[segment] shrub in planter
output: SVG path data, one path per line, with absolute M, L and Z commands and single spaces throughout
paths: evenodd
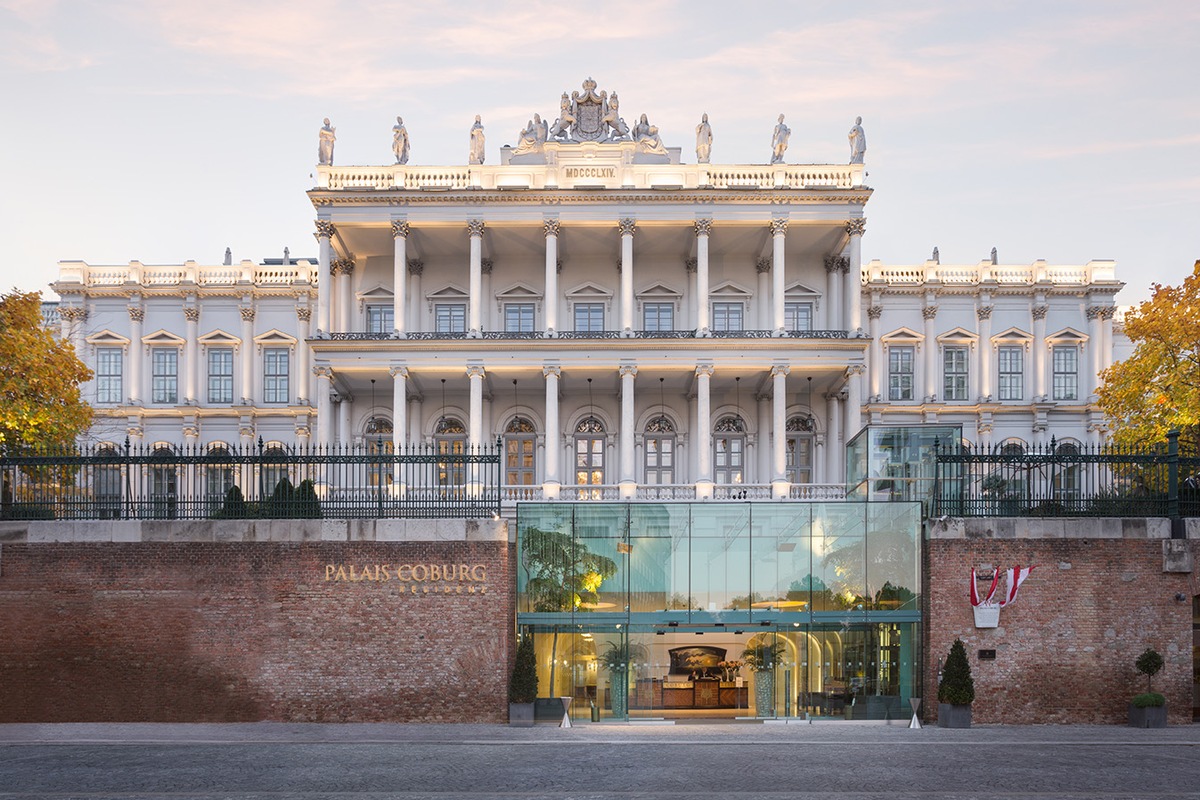
M 534 723 L 534 705 L 537 698 L 538 682 L 532 634 L 528 633 L 522 636 L 516 651 L 513 669 L 509 679 L 508 696 L 510 708 L 510 726 L 531 727 Z
M 610 674 L 610 699 L 613 718 L 625 718 L 628 713 L 628 687 L 630 667 L 638 662 L 647 660 L 647 650 L 643 645 L 625 640 L 610 642 L 598 658 L 599 666 Z
M 1165 696 L 1152 690 L 1152 679 L 1163 667 L 1164 661 L 1161 655 L 1152 648 L 1147 648 L 1135 661 L 1136 670 L 1147 676 L 1147 692 L 1135 696 L 1130 703 L 1128 713 L 1130 727 L 1152 728 L 1167 727 L 1167 712 Z
M 969 728 L 971 723 L 971 705 L 975 696 L 973 680 L 965 648 L 961 640 L 956 639 L 943 666 L 942 678 L 938 688 L 938 697 L 939 705 L 937 727 L 962 728 Z
M 785 647 L 782 643 L 764 642 L 760 641 L 745 648 L 741 656 L 754 675 L 755 713 L 757 717 L 770 717 L 774 715 L 775 686 L 775 668 Z

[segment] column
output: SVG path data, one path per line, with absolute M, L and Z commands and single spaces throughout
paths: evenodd
M 844 329 L 844 319 L 841 306 L 841 291 L 840 264 L 843 259 L 839 256 L 827 255 L 824 259 L 824 263 L 827 274 L 826 293 L 826 328 L 830 330 L 837 330 Z
M 391 220 L 391 226 L 394 242 L 393 265 L 394 321 L 394 328 L 401 338 L 405 338 L 407 327 L 406 315 L 407 311 L 407 253 L 406 244 L 410 229 L 408 223 L 403 220 Z
M 696 268 L 695 316 L 697 333 L 707 333 L 711 326 L 710 318 L 709 275 L 709 238 L 713 222 L 711 219 L 697 219 L 694 224 L 697 251 Z
M 353 443 L 352 424 L 353 396 L 347 393 L 341 395 L 338 414 L 338 443 L 343 447 L 348 447 Z
M 635 430 L 635 380 L 638 370 L 636 365 L 622 364 L 619 368 L 621 387 L 621 418 L 619 436 L 619 486 L 621 499 L 632 499 L 636 492 L 636 482 L 634 436 Z
M 715 369 L 712 364 L 701 364 L 696 367 L 697 417 L 695 444 L 697 451 L 697 468 L 696 495 L 697 499 L 711 499 L 713 491 L 710 381 Z
M 255 464 L 247 462 L 242 467 L 239 483 L 246 499 L 252 499 L 261 498 L 263 493 L 259 478 L 261 474 L 256 475 L 256 471 L 261 470 L 261 465 L 256 469 Z M 254 438 L 255 430 L 251 421 L 244 417 L 239 422 L 239 447 L 241 455 L 256 455 L 260 452 L 255 446 Z
M 422 446 L 423 402 L 423 396 L 419 394 L 415 394 L 410 401 L 409 415 L 409 427 L 408 442 L 410 448 Z
M 543 494 L 546 499 L 556 499 L 559 495 L 561 484 L 560 474 L 561 438 L 559 415 L 559 380 L 561 376 L 560 366 L 555 365 L 545 365 L 542 370 L 545 381 L 545 476 L 543 486 Z
M 254 372 L 254 355 L 255 351 L 254 334 L 254 322 L 257 310 L 252 306 L 241 306 L 239 310 L 242 321 L 242 343 L 240 348 L 241 384 L 241 396 L 243 405 L 253 405 L 255 396 L 253 378 Z
M 686 316 L 675 326 L 682 330 L 690 329 L 694 331 L 698 329 L 697 299 L 698 294 L 697 283 L 698 260 L 693 257 L 689 257 L 684 260 L 685 270 L 687 278 L 687 290 L 681 311 Z
M 332 280 L 331 239 L 335 232 L 334 224 L 326 220 L 316 220 L 316 236 L 319 246 L 317 292 L 317 329 L 319 334 L 325 334 L 332 330 L 332 324 L 330 311 L 333 291 Z
M 469 335 L 473 337 L 481 336 L 482 273 L 482 238 L 485 225 L 483 220 L 479 219 L 467 220 L 470 250 L 469 261 L 469 290 L 468 323 Z
M 1098 306 L 1089 306 L 1086 310 L 1086 317 L 1088 321 L 1089 336 L 1088 347 L 1090 355 L 1088 362 L 1090 366 L 1087 384 L 1080 387 L 1081 398 L 1085 399 L 1095 392 L 1099 384 L 1098 376 L 1103 368 L 1103 344 L 1104 336 L 1103 331 L 1102 308 Z
M 772 398 L 770 393 L 755 393 L 754 398 L 756 403 L 757 421 L 757 428 L 761 433 L 762 446 L 756 448 L 757 452 L 755 462 L 754 483 L 765 483 L 771 479 L 773 470 L 772 465 L 772 449 L 767 445 L 768 433 L 771 429 L 772 413 L 770 403 Z
M 1116 306 L 1105 306 L 1101 309 L 1103 341 L 1101 351 L 1101 362 L 1103 369 L 1111 368 L 1113 361 L 1113 320 L 1116 310 Z
M 298 340 L 296 350 L 298 385 L 297 390 L 298 394 L 297 403 L 303 405 L 306 401 L 311 404 L 315 389 L 313 376 L 309 367 L 309 347 L 306 341 L 310 338 L 311 310 L 308 306 L 297 306 L 296 311 L 298 323 Z
M 483 382 L 485 375 L 484 367 L 480 364 L 467 365 L 467 376 L 469 380 L 469 401 L 468 444 L 473 452 L 477 452 L 482 442 L 483 418 Z
M 406 366 L 393 365 L 389 369 L 389 374 L 393 380 L 393 430 L 392 439 L 394 451 L 400 454 L 407 446 L 408 437 L 407 424 L 407 380 L 409 373 Z
M 543 225 L 545 240 L 544 317 L 545 322 L 544 329 L 549 336 L 554 336 L 558 328 L 557 316 L 558 310 L 558 238 L 560 223 L 557 218 L 547 218 Z
M 142 341 L 145 308 L 140 305 L 129 305 L 128 310 L 130 321 L 130 346 L 128 372 L 129 376 L 128 397 L 131 405 L 137 406 L 142 404 L 143 391 L 142 384 L 142 367 L 144 356 L 144 349 Z
M 636 220 L 632 218 L 621 218 L 618 223 L 621 239 L 620 314 L 621 312 L 620 325 L 623 335 L 632 336 L 634 324 L 633 283 L 634 256 L 633 249 L 633 239 L 636 228 Z
M 771 260 L 766 258 L 759 258 L 756 262 L 757 281 L 756 286 L 756 304 L 757 310 L 755 327 L 760 330 L 770 330 L 772 312 L 770 302 L 770 276 Z
M 354 262 L 349 258 L 335 260 L 334 269 L 337 275 L 337 300 L 340 307 L 338 317 L 336 330 L 343 332 L 349 332 L 355 329 L 353 322 L 353 301 L 352 276 L 354 269 Z
M 491 301 L 494 297 L 491 280 L 494 263 L 492 259 L 484 258 L 480 261 L 482 291 L 481 296 L 480 331 L 503 329 L 503 322 L 497 324 L 493 322 L 494 306 Z
M 788 365 L 776 365 L 771 368 L 770 374 L 773 382 L 772 399 L 772 494 L 775 499 L 785 498 L 788 494 L 789 485 L 786 472 L 786 379 L 790 371 Z
M 886 370 L 881 339 L 881 316 L 883 312 L 883 305 L 873 304 L 868 308 L 869 332 L 871 342 L 869 347 L 868 402 L 882 402 L 882 390 L 883 376 Z
M 934 304 L 935 297 L 930 293 L 926 298 L 926 304 L 921 311 L 924 321 L 924 386 L 923 395 L 927 402 L 935 402 L 939 394 L 938 387 L 939 370 L 937 361 L 939 348 L 936 338 L 936 328 L 935 321 L 938 310 L 938 306 Z
M 199 479 L 200 475 L 198 465 L 194 462 L 186 465 L 183 470 L 182 485 L 179 489 L 178 494 L 180 505 L 195 513 L 204 501 L 204 494 Z M 199 455 L 200 432 L 194 417 L 186 418 L 181 430 L 184 442 L 184 454 L 193 456 Z
M 1047 399 L 1046 375 L 1047 371 L 1045 333 L 1048 306 L 1044 304 L 1044 299 L 1040 295 L 1035 301 L 1036 305 L 1032 309 L 1033 331 L 1034 335 L 1033 350 L 1033 368 L 1034 388 L 1033 393 L 1035 402 L 1043 401 Z
M 416 259 L 409 259 L 408 268 L 412 283 L 409 302 L 410 306 L 405 324 L 416 329 L 420 329 L 421 278 L 423 273 L 423 261 Z
M 333 370 L 327 366 L 313 366 L 312 371 L 316 384 L 317 432 L 317 444 L 323 448 L 328 448 L 333 444 L 335 421 L 334 423 L 331 397 L 333 376 Z
M 866 369 L 863 364 L 853 364 L 848 367 L 847 393 L 846 404 L 844 411 L 844 442 L 848 444 L 861 427 L 862 389 L 862 377 Z
M 865 230 L 865 218 L 851 219 L 845 227 L 850 238 L 849 245 L 849 262 L 844 276 L 846 317 L 846 327 L 852 335 L 862 330 L 861 315 L 861 238 Z
M 183 310 L 185 318 L 185 359 L 183 405 L 198 405 L 198 389 L 200 365 L 199 360 L 198 331 L 198 322 L 200 314 L 200 308 L 192 306 L 185 306 Z
M 828 465 L 826 475 L 827 483 L 844 483 L 844 475 L 841 470 L 841 445 L 840 436 L 841 432 L 840 393 L 835 390 L 825 395 L 827 403 L 827 447 Z
M 772 295 L 773 320 L 772 325 L 775 335 L 780 336 L 786 334 L 785 313 L 785 243 L 788 220 L 784 219 L 772 219 L 769 225 L 772 237 L 773 252 L 772 259 L 772 276 L 773 280 Z
M 988 304 L 978 306 L 977 310 L 979 342 L 978 347 L 978 382 L 980 399 L 984 402 L 991 402 L 993 393 L 994 369 L 992 363 L 993 346 L 991 340 L 991 317 L 995 306 Z
M 813 482 L 819 484 L 825 484 L 830 482 L 827 476 L 828 467 L 825 448 L 826 434 L 820 433 L 814 433 L 813 472 Z

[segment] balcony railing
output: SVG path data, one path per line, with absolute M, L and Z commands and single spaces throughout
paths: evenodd
M 632 488 L 632 496 L 624 496 L 620 484 L 590 484 L 586 485 L 565 485 L 557 489 L 556 496 L 547 495 L 540 486 L 504 486 L 501 490 L 501 499 L 505 506 L 528 501 L 544 502 L 556 500 L 562 502 L 613 501 L 696 501 L 699 493 L 696 484 L 642 484 Z M 789 487 L 787 500 L 809 502 L 844 502 L 847 494 L 844 484 L 794 484 Z M 748 484 L 717 485 L 712 488 L 712 500 L 770 500 L 774 497 L 772 484 Z
M 781 337 L 773 330 L 745 329 L 741 330 L 715 331 L 699 334 L 693 330 L 637 330 L 627 337 L 623 332 L 614 330 L 596 331 L 560 331 L 551 335 L 544 331 L 485 331 L 475 338 L 466 332 L 420 331 L 406 333 L 399 337 L 393 332 L 372 332 L 354 331 L 329 333 L 328 338 L 333 341 L 385 341 L 400 338 L 425 341 L 479 339 L 496 340 L 537 340 L 541 339 L 584 340 L 619 339 L 623 338 L 652 339 L 748 338 L 753 339 L 781 338 L 828 340 L 848 339 L 849 335 L 846 330 L 791 330 Z

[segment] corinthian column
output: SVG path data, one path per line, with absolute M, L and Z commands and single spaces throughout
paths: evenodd
M 869 332 L 871 340 L 869 351 L 870 352 L 868 382 L 869 402 L 880 402 L 882 398 L 882 378 L 885 368 L 882 345 L 880 338 L 880 319 L 883 312 L 883 306 L 874 303 L 868 308 Z
M 198 403 L 198 379 L 199 371 L 198 322 L 200 314 L 200 308 L 186 305 L 183 310 L 185 318 L 185 370 L 184 405 L 194 405 Z
M 939 395 L 937 384 L 939 371 L 937 367 L 938 345 L 935 332 L 935 321 L 938 310 L 938 306 L 934 302 L 934 298 L 931 296 L 926 299 L 926 304 L 922 310 L 922 314 L 924 321 L 924 345 L 925 349 L 924 382 L 924 396 L 927 402 L 933 401 Z
M 480 446 L 483 442 L 483 383 L 484 373 L 482 364 L 468 364 L 467 369 L 467 376 L 471 384 L 471 404 L 468 413 L 471 418 L 467 426 L 467 442 L 473 452 L 478 452 Z
M 861 318 L 861 238 L 865 231 L 866 220 L 861 218 L 850 220 L 846 226 L 846 230 L 849 235 L 849 261 L 848 270 L 845 275 L 845 297 L 848 316 L 847 321 L 847 327 L 852 336 L 856 333 L 861 334 L 862 327 Z
M 772 406 L 772 477 L 773 496 L 777 499 L 787 497 L 789 486 L 786 473 L 786 379 L 790 371 L 788 365 L 774 365 L 770 372 L 773 381 Z
M 544 311 L 545 327 L 546 333 L 551 336 L 557 333 L 558 289 L 558 238 L 560 223 L 555 217 L 544 220 L 545 248 Z
M 858 432 L 861 426 L 861 417 L 862 377 L 866 370 L 865 366 L 861 364 L 853 364 L 848 367 L 847 392 L 846 407 L 844 417 L 844 440 L 848 443 Z
M 143 332 L 144 308 L 140 305 L 129 305 L 128 310 L 130 325 L 129 390 L 128 395 L 131 405 L 137 406 L 142 404 L 142 368 L 144 348 L 142 341 Z
M 622 334 L 626 336 L 632 336 L 634 322 L 633 293 L 633 272 L 634 266 L 633 239 L 636 228 L 636 220 L 632 218 L 621 218 L 618 223 L 618 227 L 621 237 L 621 275 L 620 279 L 621 307 L 621 318 L 620 322 Z
M 393 380 L 393 432 L 392 437 L 394 452 L 401 453 L 407 445 L 407 379 L 409 375 L 408 369 L 403 366 L 393 366 L 389 368 L 389 373 Z
M 391 227 L 394 240 L 393 267 L 394 319 L 394 328 L 401 338 L 405 338 L 407 327 L 406 313 L 407 301 L 406 243 L 410 230 L 408 223 L 402 220 L 392 220 Z
M 638 370 L 636 366 L 626 364 L 619 367 L 619 372 L 621 383 L 621 425 L 619 435 L 620 494 L 623 499 L 631 499 L 636 491 L 635 458 L 634 445 L 635 409 L 634 402 L 635 380 Z
M 694 224 L 697 251 L 696 264 L 696 298 L 695 305 L 696 333 L 701 334 L 707 334 L 711 326 L 710 319 L 709 276 L 709 238 L 713 222 L 711 219 L 697 219 Z
M 841 291 L 840 267 L 843 257 L 828 254 L 824 259 L 824 264 L 827 274 L 825 305 L 827 309 L 826 316 L 826 328 L 830 330 L 840 330 L 845 328 L 844 317 L 840 296 Z
M 333 289 L 331 278 L 331 251 L 331 239 L 335 232 L 334 224 L 326 220 L 315 220 L 316 230 L 315 235 L 319 246 L 317 292 L 317 328 L 318 334 L 327 334 L 332 328 L 330 312 Z
M 1046 346 L 1045 342 L 1046 320 L 1048 306 L 1044 304 L 1043 298 L 1039 298 L 1035 302 L 1039 303 L 1032 308 L 1032 315 L 1034 339 L 1033 346 L 1034 400 L 1039 402 L 1045 400 L 1047 395 L 1046 382 Z
M 336 423 L 333 417 L 331 397 L 333 376 L 333 370 L 327 366 L 314 366 L 312 372 L 316 380 L 317 438 L 318 445 L 324 448 L 328 448 L 332 445 Z
M 337 330 L 344 332 L 349 332 L 353 330 L 353 299 L 352 276 L 355 264 L 352 259 L 347 258 L 334 260 L 333 269 L 337 276 L 337 290 L 339 310 L 337 325 Z
M 991 318 L 994 308 L 991 304 L 980 304 L 977 309 L 979 343 L 978 350 L 978 376 L 980 401 L 990 402 L 993 394 L 992 384 L 993 378 L 992 358 L 993 346 L 991 340 Z
M 560 366 L 547 365 L 542 368 L 545 381 L 545 406 L 544 410 L 546 423 L 545 438 L 545 479 L 543 485 L 543 494 L 546 499 L 556 499 L 559 495 L 561 487 L 560 470 L 560 457 L 562 450 L 559 416 L 559 381 L 561 374 Z
M 255 396 L 253 375 L 254 357 L 254 322 L 257 310 L 252 306 L 241 306 L 239 310 L 242 321 L 242 344 L 240 349 L 241 361 L 241 394 L 243 405 L 253 405 Z
M 697 417 L 696 435 L 694 446 L 696 447 L 698 472 L 696 484 L 696 499 L 710 499 L 713 495 L 713 484 L 711 426 L 710 380 L 715 368 L 710 364 L 701 364 L 696 367 Z
M 776 337 L 786 335 L 785 310 L 785 244 L 788 219 L 773 219 L 770 223 L 773 244 L 772 273 L 773 282 L 772 289 L 773 326 Z
M 479 219 L 467 220 L 467 227 L 470 246 L 468 327 L 470 336 L 478 338 L 481 334 L 482 274 L 482 238 L 485 225 L 483 220 Z

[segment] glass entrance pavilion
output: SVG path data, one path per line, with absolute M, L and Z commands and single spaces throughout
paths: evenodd
M 550 717 L 562 707 L 548 698 L 573 697 L 572 714 L 579 719 L 817 717 L 856 719 L 908 719 L 909 701 L 921 685 L 920 506 L 914 502 L 871 503 L 711 502 L 531 503 L 517 507 L 517 621 L 521 635 L 533 635 L 538 663 L 539 693 Z

